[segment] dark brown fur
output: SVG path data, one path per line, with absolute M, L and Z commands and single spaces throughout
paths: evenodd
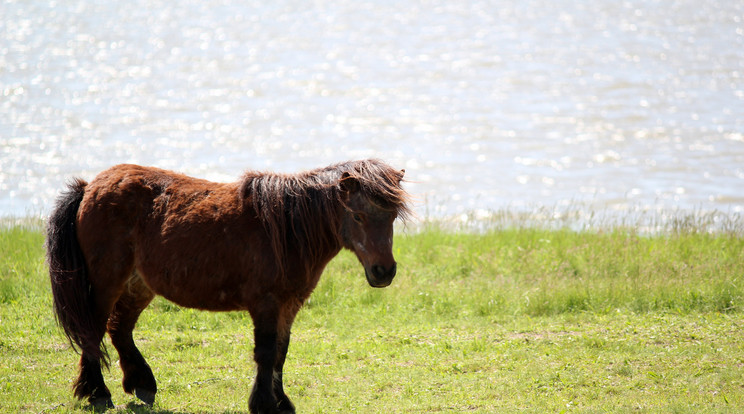
M 103 382 L 100 365 L 107 363 L 102 338 L 107 331 L 120 357 L 124 389 L 151 404 L 157 390 L 152 372 L 132 340 L 132 330 L 140 314 L 157 294 L 183 306 L 214 311 L 248 310 L 254 321 L 255 351 L 258 373 L 249 404 L 252 412 L 295 412 L 282 387 L 282 369 L 289 342 L 290 329 L 296 313 L 313 290 L 326 264 L 344 247 L 354 251 L 362 263 L 369 283 L 377 288 L 389 285 L 397 269 L 392 254 L 392 224 L 395 218 L 408 215 L 408 196 L 400 185 L 403 173 L 378 160 L 368 160 L 339 164 L 298 174 L 247 173 L 239 183 L 214 183 L 163 170 L 133 165 L 119 165 L 99 174 L 89 185 L 77 179 L 60 199 L 49 221 L 47 238 L 48 256 L 56 316 L 70 341 L 82 351 L 79 377 L 75 384 L 75 395 L 97 405 L 111 406 L 110 393 Z

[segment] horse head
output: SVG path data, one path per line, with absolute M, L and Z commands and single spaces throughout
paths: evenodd
M 403 194 L 400 185 L 404 171 L 395 171 L 395 175 L 382 184 L 388 190 L 380 192 L 363 186 L 371 183 L 362 184 L 361 180 L 345 171 L 341 178 L 340 185 L 344 210 L 341 222 L 341 233 L 342 243 L 344 247 L 354 252 L 364 268 L 367 281 L 373 287 L 385 287 L 390 285 L 396 273 L 397 265 L 392 252 L 393 238 L 393 223 L 400 213 L 407 214 L 406 207 L 386 199 L 385 195 L 396 194 Z M 391 194 L 390 188 L 398 189 Z

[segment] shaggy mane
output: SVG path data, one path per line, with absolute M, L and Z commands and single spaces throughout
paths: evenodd
M 401 219 L 405 220 L 412 214 L 409 207 L 410 197 L 400 184 L 404 173 L 377 159 L 342 163 L 294 174 L 250 171 L 245 174 L 240 185 L 241 197 L 245 202 L 249 201 L 269 236 L 280 270 L 284 268 L 290 248 L 310 257 L 317 258 L 316 251 L 326 251 L 325 247 L 337 245 L 341 222 L 338 208 L 345 208 L 340 183 L 345 172 L 359 182 L 362 194 L 371 202 L 384 209 L 395 211 Z

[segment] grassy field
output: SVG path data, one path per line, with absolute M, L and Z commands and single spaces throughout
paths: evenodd
M 333 261 L 295 324 L 285 375 L 286 390 L 301 413 L 520 412 L 744 412 L 744 241 L 741 230 L 710 233 L 684 227 L 649 236 L 630 230 L 576 231 L 527 227 L 495 229 L 478 234 L 426 229 L 397 236 L 394 246 L 400 272 L 392 286 L 382 290 L 369 288 L 353 255 L 343 254 Z M 209 313 L 180 308 L 158 299 L 142 316 L 135 337 L 158 378 L 160 389 L 154 409 L 148 409 L 120 390 L 121 373 L 115 363 L 105 376 L 119 411 L 143 413 L 246 412 L 254 371 L 250 317 L 240 313 Z M 70 385 L 76 374 L 76 358 L 53 319 L 40 224 L 6 225 L 0 232 L 0 412 L 76 413 L 87 408 L 72 399 Z

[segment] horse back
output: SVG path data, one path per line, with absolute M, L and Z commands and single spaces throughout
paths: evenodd
M 260 222 L 246 206 L 249 201 L 242 198 L 237 183 L 215 183 L 156 168 L 133 165 L 118 165 L 101 173 L 88 185 L 78 213 L 78 237 L 90 266 L 108 269 L 103 278 L 118 278 L 141 277 L 148 287 L 156 293 L 184 306 L 213 310 L 243 309 L 261 293 L 255 286 L 269 287 L 276 284 L 269 244 Z
M 163 169 L 126 164 L 115 166 L 100 173 L 87 187 L 78 215 L 78 221 L 94 222 L 106 226 L 127 226 L 130 231 L 125 233 L 148 231 L 149 227 L 157 226 L 166 231 L 168 226 L 174 227 L 179 223 L 198 222 L 203 223 L 211 221 L 215 223 L 227 216 L 233 217 L 242 213 L 242 201 L 238 197 L 237 184 L 223 184 L 190 177 Z

